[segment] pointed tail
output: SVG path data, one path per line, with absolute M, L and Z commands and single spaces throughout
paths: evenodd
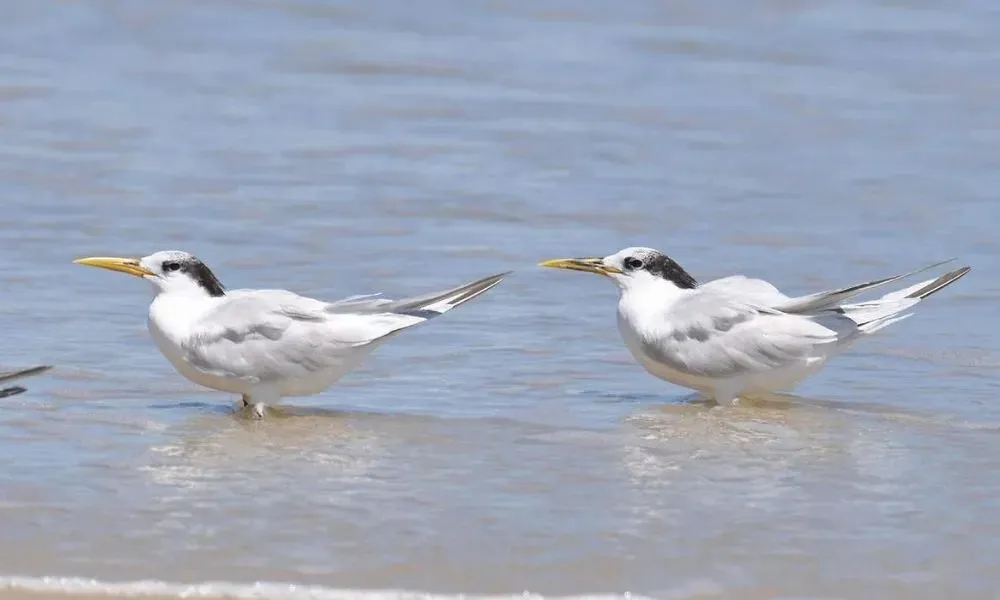
M 506 272 L 491 276 L 441 292 L 433 293 L 415 297 L 394 301 L 380 308 L 386 311 L 404 314 L 414 314 L 428 318 L 442 314 L 456 307 L 475 299 L 500 283 L 511 272 Z
M 906 273 L 853 285 L 847 287 L 819 292 L 799 297 L 792 298 L 772 307 L 784 312 L 801 313 L 807 313 L 834 308 L 853 297 L 874 289 L 934 268 L 955 260 L 951 258 Z M 928 282 L 923 282 L 917 286 L 923 285 Z
M 923 282 L 926 284 L 907 294 L 906 297 L 920 299 L 924 299 L 957 281 L 971 271 L 971 266 L 966 266 L 947 273 L 935 279 L 928 282 Z
M 928 297 L 959 280 L 972 270 L 970 266 L 964 266 L 933 279 L 924 281 L 909 287 L 889 293 L 874 301 L 845 305 L 840 307 L 844 315 L 856 322 L 860 331 L 870 333 L 913 315 L 904 312 Z

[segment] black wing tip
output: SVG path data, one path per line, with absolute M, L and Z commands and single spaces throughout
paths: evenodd
M 949 286 L 965 276 L 973 269 L 967 265 L 944 274 L 922 288 L 909 295 L 910 298 L 923 299 Z
M 971 265 L 967 265 L 960 268 L 950 272 L 944 276 L 949 278 L 949 284 L 954 282 L 958 280 L 968 274 L 972 269 Z
M 513 270 L 504 272 L 489 276 L 482 279 L 479 281 L 484 282 L 494 280 L 498 282 L 502 280 L 513 273 Z
M 463 287 L 467 290 L 474 295 L 478 295 L 494 287 L 503 281 L 508 276 L 513 272 L 510 271 L 485 277 Z
M 951 257 L 931 264 L 924 268 L 920 271 L 925 271 L 933 269 L 947 264 L 952 263 L 958 260 L 958 257 Z
M 447 303 L 452 307 L 456 307 L 476 298 L 500 284 L 506 276 L 510 275 L 512 271 L 501 273 L 483 278 L 465 286 L 465 292 L 457 296 Z
M 498 284 L 513 273 L 513 271 L 508 271 L 500 273 L 485 278 L 481 281 L 485 284 L 486 282 L 490 282 L 488 286 L 492 287 Z

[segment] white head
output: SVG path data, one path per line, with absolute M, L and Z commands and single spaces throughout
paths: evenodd
M 697 285 L 697 281 L 678 264 L 661 252 L 651 248 L 637 247 L 630 247 L 603 258 L 579 258 L 550 260 L 540 263 L 540 266 L 597 273 L 609 277 L 623 290 L 650 285 L 660 285 L 667 284 L 680 289 L 694 289 Z
M 145 279 L 153 285 L 157 293 L 179 293 L 217 297 L 225 295 L 225 289 L 209 268 L 201 261 L 189 253 L 178 251 L 160 251 L 140 259 L 109 257 L 95 257 L 79 259 L 73 262 L 84 265 L 98 267 L 125 273 Z

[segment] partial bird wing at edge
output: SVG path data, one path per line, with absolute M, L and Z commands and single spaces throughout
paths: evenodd
M 0 373 L 0 383 L 5 383 L 19 379 L 43 373 L 51 369 L 53 367 L 46 365 L 42 365 L 10 372 Z

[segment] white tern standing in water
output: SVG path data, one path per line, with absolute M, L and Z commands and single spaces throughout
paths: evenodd
M 196 383 L 212 389 L 241 395 L 245 408 L 250 407 L 258 418 L 263 416 L 266 404 L 275 404 L 283 397 L 319 394 L 358 365 L 381 344 L 403 330 L 440 315 L 475 298 L 500 283 L 507 273 L 496 275 L 444 291 L 395 301 L 368 295 L 327 302 L 298 295 L 286 290 L 247 289 L 227 291 L 208 267 L 192 255 L 179 251 L 162 251 L 143 258 L 92 257 L 73 261 L 79 264 L 113 270 L 143 278 L 153 285 L 155 296 L 149 310 L 148 328 L 158 348 L 181 374 Z
M 545 261 L 539 266 L 589 272 L 609 277 L 620 289 L 617 316 L 619 330 L 632 356 L 652 375 L 683 387 L 697 391 L 720 403 L 735 403 L 739 397 L 790 390 L 822 368 L 828 360 L 850 347 L 854 342 L 912 314 L 907 312 L 922 300 L 962 278 L 971 268 L 966 266 L 868 302 L 844 303 L 853 296 L 944 264 L 938 263 L 906 274 L 799 297 L 788 297 L 766 281 L 736 275 L 700 284 L 676 262 L 655 249 L 632 247 L 603 258 L 576 258 Z

